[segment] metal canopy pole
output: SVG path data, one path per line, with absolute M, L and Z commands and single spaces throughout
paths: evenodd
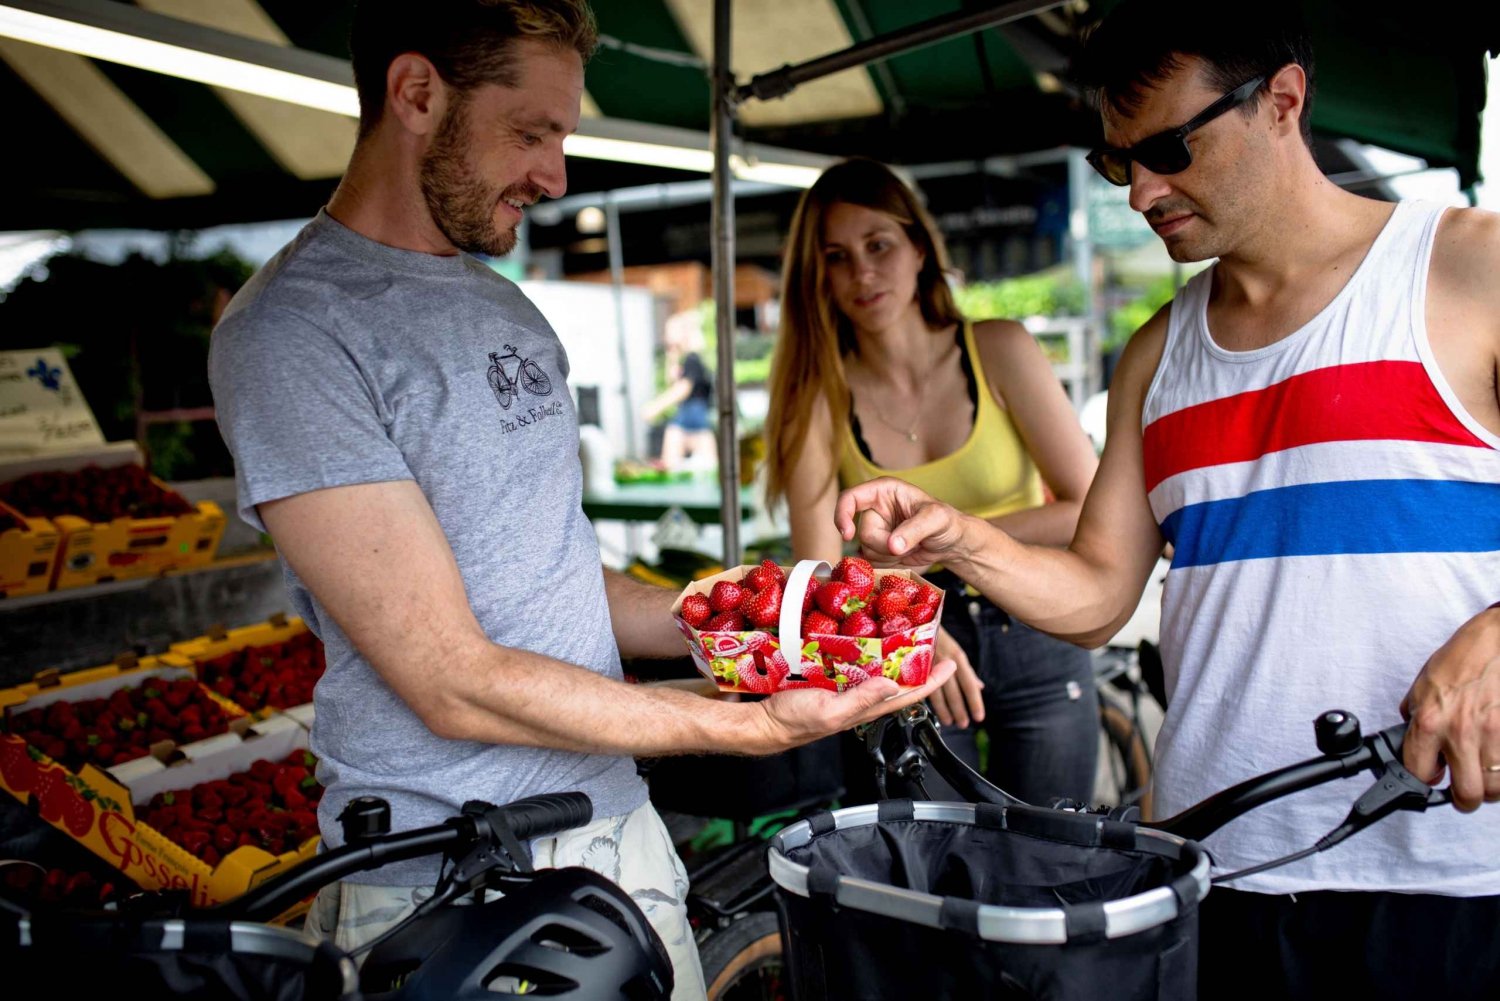
M 962 12 L 933 19 L 858 43 L 846 49 L 755 76 L 746 84 L 737 88 L 736 98 L 742 100 L 753 97 L 763 100 L 783 97 L 801 84 L 932 44 L 1012 21 L 1065 4 L 1069 0 L 1014 0 L 982 10 Z
M 714 157 L 712 215 L 713 238 L 711 264 L 713 276 L 717 341 L 716 402 L 724 566 L 731 567 L 741 564 L 740 515 L 740 465 L 736 417 L 734 369 L 735 300 L 734 277 L 736 264 L 733 196 L 730 153 L 736 102 L 735 86 L 731 65 L 731 0 L 714 0 L 713 89 L 711 142 Z

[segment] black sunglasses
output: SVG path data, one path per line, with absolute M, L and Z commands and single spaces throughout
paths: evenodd
M 1131 182 L 1132 162 L 1139 162 L 1155 174 L 1170 175 L 1184 171 L 1192 162 L 1192 152 L 1186 140 L 1188 135 L 1232 109 L 1249 101 L 1267 79 L 1262 75 L 1254 78 L 1225 94 L 1184 125 L 1152 135 L 1125 149 L 1101 147 L 1088 154 L 1086 159 L 1094 169 L 1114 186 L 1128 186 Z

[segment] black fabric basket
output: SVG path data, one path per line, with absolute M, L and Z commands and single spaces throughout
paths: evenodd
M 1196 997 L 1198 904 L 1208 889 L 1209 856 L 1199 845 L 1158 831 L 1095 816 L 1034 808 L 898 800 L 820 814 L 785 829 L 772 840 L 769 859 L 785 939 L 787 977 L 795 999 L 1033 998 L 1057 1001 L 1156 999 L 1187 1001 Z
M 653 764 L 647 774 L 651 799 L 656 808 L 701 817 L 716 817 L 748 822 L 762 815 L 830 803 L 843 794 L 843 766 L 840 739 L 834 735 L 768 758 L 718 755 L 664 757 Z
M 29 983 L 57 998 L 92 997 L 118 992 L 132 996 L 184 998 L 199 1001 L 357 1001 L 359 996 L 354 962 L 328 942 L 316 944 L 288 929 L 252 923 L 188 919 L 133 920 L 116 915 L 82 916 L 69 914 L 25 916 L 0 914 L 0 963 L 17 984 Z

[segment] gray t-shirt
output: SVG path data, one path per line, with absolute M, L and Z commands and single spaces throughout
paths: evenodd
M 497 644 L 541 653 L 618 680 L 621 676 L 596 539 L 582 511 L 578 429 L 564 349 L 546 320 L 517 287 L 469 255 L 442 257 L 392 248 L 367 239 L 321 213 L 234 297 L 212 337 L 209 368 L 220 429 L 235 459 L 240 515 L 262 528 L 255 505 L 321 488 L 413 479 L 426 495 L 452 547 L 473 612 L 488 637 Z M 541 792 L 580 790 L 592 797 L 596 818 L 623 815 L 645 802 L 645 788 L 629 758 L 449 740 L 435 736 L 381 679 L 289 567 L 284 570 L 293 605 L 325 643 L 328 669 L 316 689 L 312 745 L 326 791 L 319 813 L 325 845 L 342 843 L 338 814 L 353 796 L 376 795 L 390 801 L 395 830 L 439 823 L 472 798 L 499 804 Z M 431 883 L 438 861 L 423 859 L 355 877 L 371 884 Z

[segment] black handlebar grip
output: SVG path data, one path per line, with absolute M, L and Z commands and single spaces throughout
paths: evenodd
M 520 841 L 548 837 L 589 823 L 593 815 L 592 802 L 586 793 L 574 791 L 527 797 L 496 808 L 487 814 L 487 819 L 505 823 Z

